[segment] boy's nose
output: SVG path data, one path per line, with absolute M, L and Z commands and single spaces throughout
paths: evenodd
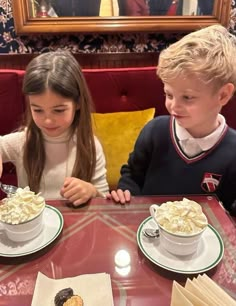
M 171 108 L 174 109 L 178 108 L 179 106 L 178 100 L 176 99 L 172 99 L 171 104 Z

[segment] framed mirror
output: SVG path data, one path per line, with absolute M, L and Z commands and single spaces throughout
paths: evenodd
M 12 0 L 15 26 L 17 34 L 44 33 L 73 33 L 77 32 L 88 33 L 92 33 L 101 32 L 105 33 L 122 32 L 140 32 L 189 31 L 217 23 L 227 26 L 229 21 L 231 5 L 231 0 Z

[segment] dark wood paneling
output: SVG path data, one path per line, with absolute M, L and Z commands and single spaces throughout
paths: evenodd
M 152 52 L 148 53 L 110 53 L 78 54 L 74 54 L 80 64 L 83 68 L 99 68 L 132 67 L 136 67 L 157 66 L 158 54 L 159 53 Z M 25 69 L 27 65 L 33 57 L 37 56 L 37 54 L 2 54 L 0 57 L 0 69 Z

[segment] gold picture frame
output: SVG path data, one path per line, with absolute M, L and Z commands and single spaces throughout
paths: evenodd
M 116 16 L 100 17 L 96 16 L 88 17 L 40 17 L 32 17 L 32 0 L 12 0 L 13 8 L 13 14 L 16 32 L 17 34 L 46 33 L 73 33 L 82 32 L 83 34 L 100 32 L 104 33 L 125 32 L 164 32 L 169 31 L 173 32 L 178 31 L 190 31 L 214 24 L 220 23 L 224 26 L 228 26 L 231 7 L 231 0 L 215 0 L 214 4 L 213 15 L 201 16 Z

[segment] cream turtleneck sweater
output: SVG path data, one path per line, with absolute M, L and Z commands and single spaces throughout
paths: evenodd
M 45 199 L 61 199 L 60 190 L 63 185 L 65 177 L 70 177 L 71 175 L 75 159 L 76 151 L 76 143 L 73 136 L 69 141 L 68 132 L 58 137 L 51 137 L 44 135 L 46 158 L 46 162 L 41 181 L 40 190 Z M 25 140 L 25 131 L 13 133 L 0 137 L 0 153 L 2 156 L 3 162 L 12 162 L 16 168 L 19 187 L 23 187 L 28 186 L 28 180 L 23 165 L 23 147 Z M 108 192 L 108 186 L 106 178 L 105 157 L 101 145 L 95 136 L 96 158 L 96 165 L 94 174 L 92 178 L 91 182 L 99 192 L 104 193 Z

